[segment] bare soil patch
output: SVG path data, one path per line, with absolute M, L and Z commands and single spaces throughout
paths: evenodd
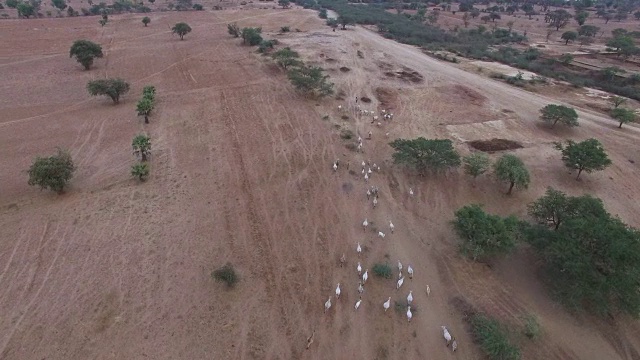
M 473 148 L 485 152 L 492 152 L 518 149 L 523 147 L 520 143 L 511 140 L 495 138 L 490 140 L 481 140 L 469 141 L 468 144 Z
M 460 84 L 454 84 L 456 85 L 440 87 L 439 89 L 441 93 L 450 96 L 458 101 L 462 104 L 472 104 L 478 106 L 482 106 L 487 99 L 484 95 L 475 90 Z
M 387 88 L 380 87 L 375 89 L 375 95 L 379 102 L 379 106 L 383 109 L 393 109 L 397 107 L 397 93 L 394 91 Z

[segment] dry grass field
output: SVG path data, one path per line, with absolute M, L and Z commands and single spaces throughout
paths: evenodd
M 105 28 L 94 17 L 0 21 L 0 115 L 0 359 L 483 359 L 453 302 L 457 297 L 517 328 L 526 314 L 536 314 L 543 330 L 538 342 L 523 341 L 523 359 L 640 359 L 640 327 L 636 321 L 622 317 L 614 321 L 567 313 L 549 294 L 536 275 L 537 265 L 528 247 L 489 267 L 460 258 L 450 222 L 457 207 L 481 202 L 490 213 L 525 215 L 527 205 L 551 186 L 572 194 L 590 193 L 603 199 L 608 210 L 633 226 L 639 227 L 640 127 L 631 124 L 619 130 L 615 122 L 588 108 L 579 109 L 581 127 L 550 130 L 538 120 L 540 107 L 559 101 L 551 95 L 528 92 L 428 57 L 415 48 L 390 41 L 362 27 L 333 32 L 310 10 L 231 10 L 151 13 L 150 27 L 142 27 L 140 14 L 113 15 Z M 460 153 L 470 153 L 466 141 L 504 138 L 520 142 L 524 147 L 515 151 L 532 171 L 531 188 L 505 196 L 506 186 L 487 176 L 474 181 L 460 172 L 420 178 L 391 163 L 391 139 L 420 137 L 452 139 Z M 295 92 L 282 72 L 269 60 L 227 34 L 227 22 L 263 27 L 263 34 L 299 51 L 306 62 L 323 66 L 345 99 L 306 99 Z M 67 193 L 59 195 L 28 186 L 25 171 L 36 156 L 51 154 L 57 145 L 70 150 L 78 169 Z M 567 138 L 583 139 L 597 137 L 608 151 L 614 165 L 601 172 L 585 174 L 580 182 L 566 170 L 551 143 Z M 416 276 L 396 292 L 395 281 L 370 277 L 357 312 L 357 261 L 370 270 L 375 262 L 412 264 Z M 143 132 L 152 137 L 151 177 L 141 184 L 130 177 L 132 137 Z M 88 80 L 104 77 L 122 77 L 131 83 L 132 90 L 115 107 L 109 99 L 89 97 L 85 88 Z M 88 72 L 67 55 L 72 41 L 82 38 L 101 43 L 106 54 Z M 378 127 L 354 114 L 355 96 L 371 98 L 366 110 L 392 109 L 394 120 Z M 136 115 L 135 104 L 145 84 L 157 86 L 157 107 L 146 126 Z M 367 200 L 359 164 L 368 160 L 381 166 L 368 183 L 380 187 L 380 203 L 375 210 Z M 412 289 L 417 309 L 411 322 L 396 311 L 383 312 L 382 304 L 388 297 L 401 302 Z M 236 266 L 242 280 L 230 291 L 210 277 L 211 272 L 229 261 Z M 340 137 L 342 129 L 373 138 L 364 142 L 364 154 L 349 151 Z M 460 344 L 456 354 L 444 345 L 440 325 L 447 325 Z M 181 41 L 169 29 L 178 21 L 187 21 L 194 30 Z M 322 307 L 339 282 L 343 294 L 325 315 Z M 384 74 L 416 71 L 424 80 L 416 82 Z M 277 34 L 283 24 L 301 31 Z M 343 166 L 334 174 L 330 164 L 338 158 Z M 359 241 L 365 249 L 360 259 L 354 250 Z M 365 233 L 360 225 L 366 217 L 372 224 Z M 388 233 L 389 219 L 395 224 L 395 233 Z M 338 266 L 341 255 L 346 254 L 346 266 Z M 388 234 L 383 240 L 375 235 L 379 229 Z M 307 338 L 314 333 L 313 342 L 307 350 Z

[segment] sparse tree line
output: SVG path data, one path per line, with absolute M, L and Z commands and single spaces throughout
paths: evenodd
M 244 44 L 251 46 L 259 46 L 258 51 L 262 53 L 272 52 L 271 56 L 277 65 L 287 72 L 287 76 L 296 89 L 305 94 L 321 97 L 329 95 L 333 93 L 333 84 L 328 81 L 329 76 L 324 74 L 324 70 L 320 67 L 310 66 L 306 65 L 300 58 L 299 54 L 288 47 L 273 51 L 274 45 L 278 44 L 276 40 L 264 40 L 261 35 L 263 29 L 247 27 L 242 29 L 234 23 L 227 26 L 229 34 L 237 38 L 242 38 Z M 288 32 L 290 28 L 286 26 L 281 28 L 281 32 Z
M 63 17 L 62 11 L 66 10 L 67 17 L 100 15 L 104 17 L 99 22 L 103 27 L 109 20 L 103 16 L 107 15 L 125 13 L 125 12 L 148 13 L 153 10 L 147 6 L 145 6 L 143 1 L 121 0 L 116 0 L 110 5 L 104 2 L 94 4 L 93 0 L 88 0 L 89 8 L 82 8 L 78 11 L 69 6 L 65 0 L 51 0 L 51 4 L 57 11 L 57 17 Z M 5 3 L 8 8 L 16 8 L 19 18 L 28 18 L 35 17 L 40 18 L 53 16 L 52 12 L 47 10 L 45 14 L 41 14 L 41 6 L 42 0 L 5 0 Z M 177 4 L 169 2 L 166 9 L 162 7 L 161 11 L 172 10 L 182 11 L 191 10 L 201 11 L 205 8 L 200 4 L 193 4 L 191 0 L 177 0 Z M 148 0 L 149 3 L 154 4 L 156 0 Z M 4 7 L 0 4 L 0 10 Z
M 42 189 L 49 189 L 61 194 L 73 176 L 76 169 L 69 151 L 58 148 L 57 153 L 49 157 L 37 157 L 28 171 L 29 178 L 28 185 L 38 186 Z M 128 92 L 130 88 L 129 83 L 120 78 L 100 79 L 88 81 L 87 90 L 91 96 L 105 95 L 113 101 L 114 105 L 119 103 L 120 97 Z M 141 134 L 134 137 L 132 143 L 133 153 L 140 161 L 131 167 L 131 175 L 141 181 L 145 181 L 149 174 L 148 158 L 151 152 L 151 140 L 147 135 Z M 86 70 L 90 69 L 94 59 L 102 57 L 103 55 L 101 46 L 87 40 L 78 40 L 71 46 L 70 56 L 75 58 Z M 137 116 L 144 116 L 145 124 L 149 124 L 149 117 L 155 106 L 156 90 L 154 86 L 144 86 L 141 97 L 136 106 Z

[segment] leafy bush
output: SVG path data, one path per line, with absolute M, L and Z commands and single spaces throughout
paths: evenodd
M 540 326 L 535 315 L 529 314 L 523 317 L 524 325 L 523 333 L 528 339 L 534 340 L 538 338 L 540 334 Z
M 453 226 L 461 240 L 460 249 L 463 254 L 470 257 L 474 260 L 485 260 L 491 257 L 508 253 L 515 248 L 516 243 L 520 237 L 520 227 L 519 220 L 514 216 L 510 216 L 506 218 L 501 218 L 500 216 L 488 214 L 483 211 L 480 205 L 473 204 L 462 207 L 455 212 L 455 219 L 453 222 Z
M 144 182 L 147 178 L 150 172 L 149 167 L 147 163 L 137 163 L 132 166 L 131 173 L 132 176 L 137 178 L 139 181 Z
M 239 27 L 236 23 L 232 23 L 234 24 L 229 24 L 227 25 L 228 31 L 229 34 L 237 38 L 238 37 L 240 37 L 241 33 L 241 31 Z
M 333 93 L 333 84 L 327 81 L 328 76 L 324 74 L 324 70 L 319 67 L 309 67 L 304 65 L 302 66 L 293 68 L 288 71 L 288 77 L 292 84 L 299 90 L 307 94 L 321 96 L 329 95 Z
M 392 269 L 390 265 L 389 264 L 385 264 L 375 263 L 372 269 L 373 273 L 373 274 L 379 277 L 390 279 L 392 278 Z
M 481 349 L 485 352 L 490 359 L 501 360 L 518 360 L 522 357 L 519 348 L 510 341 L 508 329 L 498 321 L 483 314 L 477 314 L 471 318 L 472 332 L 476 340 L 480 345 Z
M 421 137 L 412 140 L 398 139 L 389 144 L 395 149 L 393 157 L 395 163 L 402 163 L 414 168 L 424 174 L 427 170 L 432 170 L 436 171 L 448 168 L 455 168 L 461 165 L 460 156 L 453 147 L 452 141 L 448 139 L 426 139 Z
M 239 280 L 239 278 L 232 264 L 228 263 L 222 267 L 212 272 L 212 277 L 216 280 L 222 282 L 226 284 L 229 289 L 235 286 Z

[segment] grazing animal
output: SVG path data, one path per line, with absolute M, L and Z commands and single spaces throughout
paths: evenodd
M 428 285 L 427 284 L 426 289 L 427 295 L 430 296 L 430 286 Z
M 362 139 L 361 136 L 358 136 L 358 142 L 361 143 L 362 143 Z
M 365 173 L 365 169 L 363 168 L 361 172 L 364 176 Z
M 339 105 L 338 108 L 338 110 L 342 110 L 342 105 Z
M 397 290 L 399 290 L 402 285 L 404 281 L 404 277 L 400 278 L 397 282 Z
M 456 351 L 458 346 L 457 343 L 457 341 L 454 336 L 452 339 L 452 345 L 451 343 L 452 351 L 453 352 L 455 352 Z
M 358 254 L 358 256 L 362 253 L 362 249 L 359 242 L 358 241 L 356 250 Z
M 389 224 L 389 225 L 391 233 L 394 233 L 395 226 L 394 225 L 390 219 Z
M 338 167 L 336 163 L 335 164 L 334 162 L 333 167 L 334 172 L 337 171 Z
M 367 172 L 368 174 L 372 174 L 372 171 L 370 167 Z
M 413 300 L 412 292 L 410 289 L 409 295 L 408 293 L 407 300 L 408 304 L 411 304 Z
M 368 278 L 368 269 L 367 269 L 362 276 L 362 284 L 363 286 L 366 282 Z
M 359 281 L 358 289 L 358 293 L 361 294 L 364 292 L 364 288 L 362 283 L 360 282 Z
M 401 272 L 403 268 L 403 266 L 401 262 L 400 261 L 399 259 L 397 265 L 399 271 Z
M 358 152 L 362 152 L 362 143 L 359 143 L 357 147 Z
M 384 238 L 386 235 L 382 232 L 380 231 L 378 234 L 379 237 Z
M 365 217 L 365 219 L 362 224 L 363 228 L 363 232 L 364 230 L 365 232 L 368 225 L 369 224 L 367 219 Z
M 368 188 L 366 194 L 367 195 L 367 199 L 369 200 L 371 195 L 371 192 Z
M 441 327 L 443 330 L 443 337 L 445 338 L 446 342 L 446 346 L 449 346 L 450 342 L 451 342 L 452 338 L 446 326 L 441 326 Z
M 371 139 L 372 137 L 372 133 L 370 130 L 368 133 L 368 139 Z
M 361 164 L 363 168 L 363 170 L 366 166 L 366 164 L 364 160 L 363 160 Z
M 408 264 L 407 269 L 407 273 L 409 274 L 409 278 L 412 279 L 413 277 L 414 270 L 413 269 L 410 264 L 409 266 Z
M 355 306 L 354 307 L 356 311 L 360 306 L 362 300 L 360 299 L 355 303 Z
M 325 303 L 325 308 L 324 312 L 328 311 L 331 307 L 332 306 L 331 301 L 331 297 L 329 297 L 329 298 Z
M 338 283 L 335 291 L 336 297 L 338 299 L 339 299 L 341 292 L 340 283 Z
M 391 297 L 389 297 L 388 300 L 383 303 L 384 311 L 386 312 L 390 307 L 390 303 Z
M 373 200 L 373 208 L 377 208 L 376 207 L 378 203 L 377 196 L 375 196 Z
M 346 255 L 343 253 L 340 259 L 340 266 L 343 267 L 343 266 L 346 262 Z
M 412 307 L 408 306 L 406 316 L 407 314 L 408 321 L 410 322 L 412 318 L 412 315 L 411 308 Z
M 413 196 L 414 194 L 412 187 L 411 189 L 410 187 L 409 192 L 410 196 Z
M 364 178 L 365 182 L 368 182 L 369 178 L 368 174 L 365 174 Z M 364 169 L 363 170 L 364 172 Z
M 357 269 L 358 275 L 361 275 L 362 269 L 361 264 L 359 261 L 357 264 Z

